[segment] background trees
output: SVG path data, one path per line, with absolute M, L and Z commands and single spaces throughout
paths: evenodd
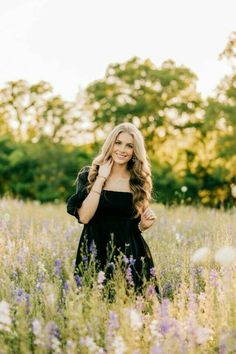
M 170 203 L 177 202 L 193 203 L 197 202 L 212 206 L 233 205 L 235 200 L 234 191 L 236 187 L 236 65 L 236 32 L 232 34 L 220 58 L 229 60 L 233 73 L 220 81 L 215 95 L 205 100 L 196 89 L 197 76 L 186 66 L 178 66 L 171 60 L 167 60 L 159 67 L 150 61 L 134 57 L 124 63 L 109 64 L 104 79 L 92 82 L 78 97 L 75 102 L 64 101 L 62 97 L 54 95 L 50 84 L 44 81 L 31 85 L 23 80 L 8 83 L 0 91 L 0 177 L 0 193 L 45 201 L 65 199 L 74 190 L 73 179 L 80 168 L 85 164 L 89 164 L 98 151 L 106 135 L 115 125 L 125 121 L 133 122 L 143 133 L 153 169 L 154 196 L 158 201 Z

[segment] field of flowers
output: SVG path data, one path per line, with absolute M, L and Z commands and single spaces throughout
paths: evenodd
M 89 268 L 85 275 L 86 279 L 75 281 L 73 277 L 74 264 L 81 227 L 76 220 L 67 214 L 65 205 L 45 205 L 2 199 L 0 205 L 0 353 L 100 353 L 116 354 L 214 353 L 236 353 L 236 209 L 227 212 L 182 206 L 169 208 L 158 205 L 153 206 L 158 217 L 154 226 L 143 235 L 150 247 L 156 266 L 155 272 L 158 278 L 163 300 L 159 303 L 153 291 L 152 283 L 147 284 L 144 296 L 134 294 L 131 287 L 127 290 L 124 277 L 118 265 L 114 278 L 106 283 L 103 273 L 95 274 Z M 107 294 L 112 288 L 116 295 L 111 302 Z

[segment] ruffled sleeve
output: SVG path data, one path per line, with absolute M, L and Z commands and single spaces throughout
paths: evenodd
M 79 171 L 76 182 L 76 193 L 74 194 L 70 197 L 69 198 L 67 202 L 67 212 L 71 215 L 73 215 L 77 219 L 79 223 L 81 223 L 77 210 L 78 209 L 80 208 L 84 200 L 87 196 L 88 194 L 86 188 L 88 181 L 89 166 L 85 166 Z

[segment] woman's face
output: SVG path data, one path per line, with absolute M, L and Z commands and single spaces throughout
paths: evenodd
M 112 151 L 112 155 L 111 155 L 114 162 L 118 164 L 127 164 L 130 159 L 132 158 L 134 150 L 134 141 L 133 137 L 129 134 L 125 132 L 121 132 L 117 137 L 114 143 Z

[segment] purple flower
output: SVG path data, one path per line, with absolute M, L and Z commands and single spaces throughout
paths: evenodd
M 55 263 L 55 267 L 61 267 L 62 263 L 60 259 L 56 259 L 54 265 Z
M 189 291 L 189 311 L 194 314 L 196 310 L 196 297 L 195 293 L 194 293 L 191 291 Z
M 97 250 L 96 245 L 94 241 L 93 240 L 90 244 L 89 248 L 89 252 L 93 254 L 92 255 L 94 256 L 95 259 L 97 255 Z
M 131 255 L 129 259 L 129 264 L 133 266 L 135 264 L 136 260 L 137 259 L 134 259 L 132 255 Z
M 218 287 L 218 274 L 216 270 L 215 269 L 211 269 L 210 274 L 210 283 L 213 287 L 217 288 L 215 287 Z
M 160 307 L 160 313 L 161 317 L 164 317 L 169 316 L 169 306 L 170 302 L 169 300 L 165 298 L 164 300 L 163 298 L 163 300 Z
M 148 287 L 147 294 L 150 298 L 151 297 L 155 294 L 155 289 L 153 285 L 151 283 Z
M 30 299 L 30 294 L 29 293 L 25 293 L 26 308 L 26 314 L 28 315 L 30 311 L 31 304 Z
M 156 269 L 157 268 L 154 267 L 150 268 L 150 272 L 151 276 L 155 277 L 156 273 Z
M 130 266 L 128 266 L 126 272 L 126 279 L 130 285 L 134 285 L 132 274 L 132 271 Z
M 156 345 L 151 348 L 151 350 L 150 354 L 163 354 L 163 351 L 159 344 L 157 345 Z
M 55 346 L 60 346 L 60 341 L 59 343 L 60 338 L 60 334 L 59 329 L 57 325 L 54 321 L 49 321 L 46 326 L 46 331 L 48 335 L 49 342 L 48 343 L 48 349 L 51 350 L 55 351 Z
M 23 298 L 24 290 L 21 288 L 20 288 L 16 290 L 17 300 L 19 302 L 23 300 Z
M 82 277 L 78 276 L 80 275 L 75 275 L 75 279 L 77 287 L 81 287 L 82 285 Z
M 43 290 L 42 289 L 41 282 L 38 281 L 36 284 L 36 289 L 39 291 Z
M 64 282 L 64 286 L 63 287 L 66 292 L 69 290 L 69 282 L 67 280 Z
M 109 314 L 109 329 L 112 330 L 118 329 L 119 327 L 118 315 L 113 311 L 110 311 Z
M 18 253 L 17 259 L 21 265 L 23 262 L 23 256 L 19 254 Z
M 55 265 L 54 274 L 58 276 L 60 276 L 62 267 L 62 263 L 60 259 L 56 259 L 54 263 Z
M 26 293 L 25 296 L 26 301 L 29 301 L 30 299 L 30 294 L 28 293 Z
M 21 297 L 23 294 L 23 289 L 19 288 L 17 292 L 17 296 Z

